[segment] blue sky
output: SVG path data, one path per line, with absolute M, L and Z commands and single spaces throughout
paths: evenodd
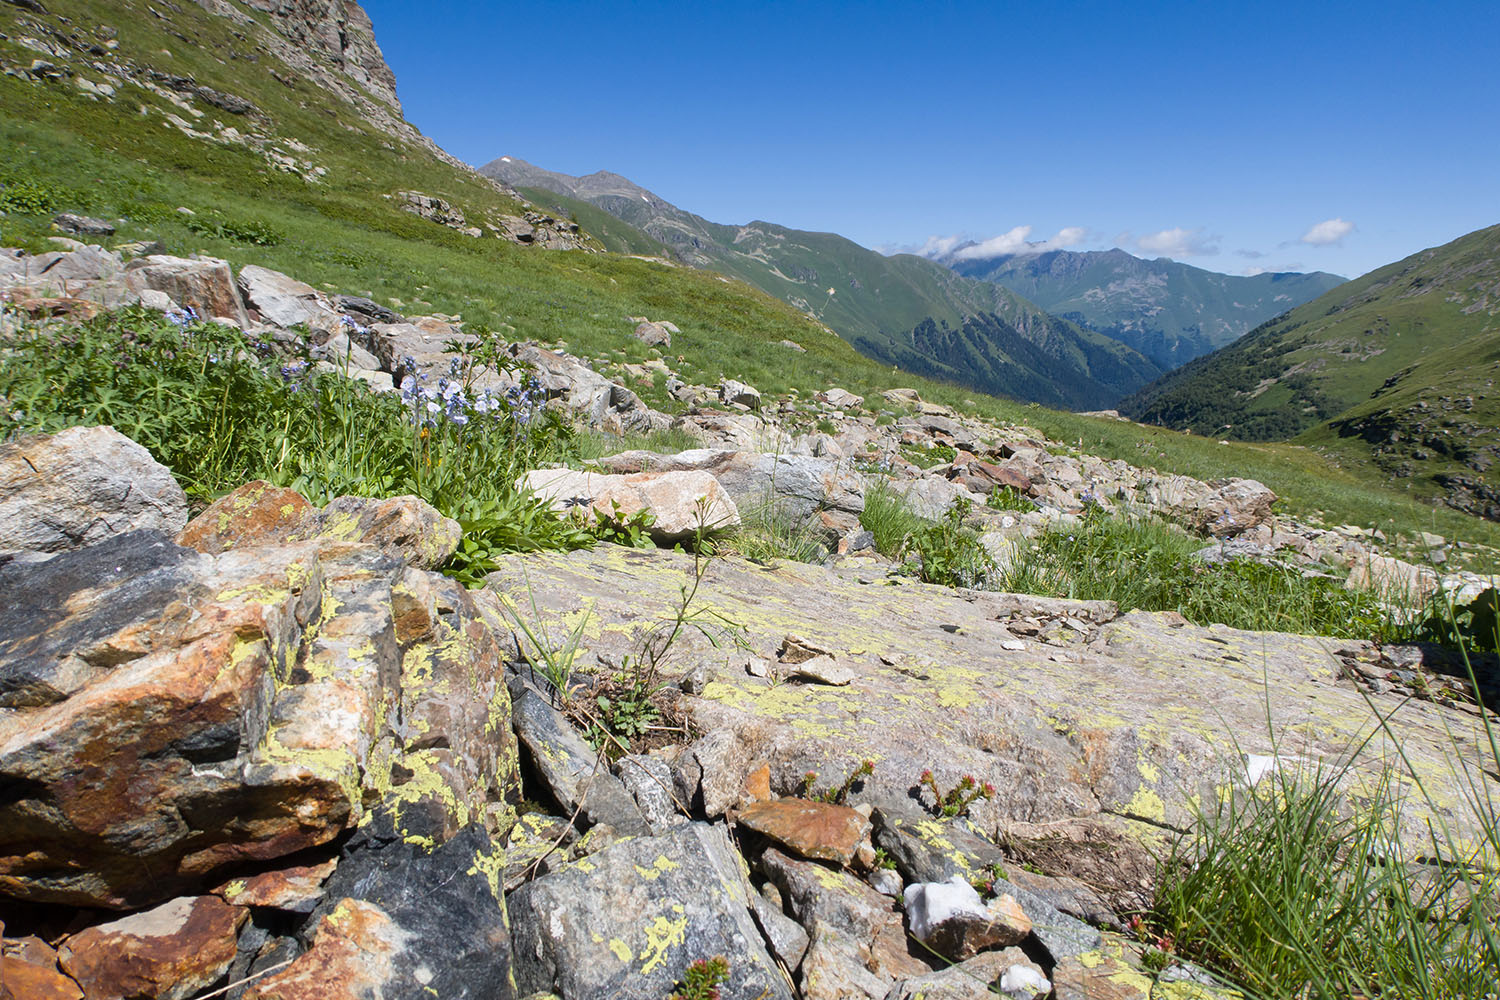
M 873 249 L 940 247 L 971 239 L 993 254 L 1029 241 L 1089 250 L 1113 246 L 1222 271 L 1317 269 L 1353 276 L 1500 220 L 1500 3 L 1267 3 L 865 3 L 478 3 L 366 0 L 409 119 L 453 154 L 477 166 L 505 154 L 574 175 L 609 169 L 716 223 L 765 219 L 798 228 L 837 232 Z

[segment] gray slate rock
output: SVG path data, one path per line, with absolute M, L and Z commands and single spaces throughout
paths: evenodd
M 61 213 L 52 219 L 53 224 L 64 231 L 80 235 L 113 235 L 116 231 L 115 227 L 107 221 L 84 215 L 72 213 Z
M 525 690 L 513 703 L 513 723 L 516 733 L 538 772 L 565 813 L 571 813 L 581 805 L 583 814 L 591 825 L 607 824 L 622 836 L 648 836 L 652 832 L 634 798 L 621 781 L 613 775 L 566 719 L 533 690 Z
M 625 1000 L 657 1000 L 670 994 L 692 961 L 722 954 L 729 963 L 729 979 L 720 989 L 722 1000 L 791 1000 L 791 993 L 769 954 L 748 908 L 750 890 L 738 856 L 722 827 L 692 824 L 667 836 L 636 838 L 615 843 L 579 864 L 521 887 L 508 897 L 517 986 L 522 994 L 551 990 L 564 1000 L 591 1000 L 605 996 Z
M 1004 865 L 1004 856 L 997 846 L 970 830 L 963 821 L 916 815 L 903 815 L 879 808 L 873 814 L 875 844 L 888 852 L 908 883 L 943 882 L 958 874 L 966 879 L 994 865 Z M 1067 899 L 1073 905 L 1081 905 L 1076 897 L 1061 893 L 1037 892 L 1002 878 L 993 879 L 993 894 L 1011 894 L 1033 922 L 1033 934 L 1057 960 L 1098 948 L 1102 940 L 1098 930 L 1060 911 L 1050 900 Z M 1095 905 L 1108 914 L 1108 907 L 1097 901 Z
M 670 764 L 658 757 L 631 754 L 623 757 L 615 764 L 617 774 L 634 798 L 654 837 L 689 822 L 673 801 L 674 781 Z
M 504 857 L 480 824 L 472 824 L 429 852 L 405 840 L 382 812 L 347 844 L 337 869 L 325 887 L 324 901 L 308 926 L 315 926 L 345 899 L 363 900 L 380 908 L 399 932 L 403 954 L 383 965 L 388 976 L 375 993 L 390 1000 L 422 1000 L 436 996 L 449 1000 L 508 1000 L 516 995 L 511 985 L 512 956 L 503 895 L 498 886 L 498 866 Z
M 0 444 L 0 550 L 20 549 L 53 552 L 84 546 L 127 531 L 151 528 L 175 534 L 187 524 L 187 497 L 170 472 L 143 447 L 110 427 L 75 427 L 52 434 Z

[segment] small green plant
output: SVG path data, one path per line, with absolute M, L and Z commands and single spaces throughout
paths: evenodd
M 634 548 L 650 548 L 655 546 L 649 532 L 656 522 L 655 514 L 647 507 L 628 515 L 623 513 L 618 501 L 612 500 L 610 513 L 594 508 L 592 512 L 594 516 L 593 524 L 587 524 L 586 515 L 579 515 L 586 529 L 598 540 Z
M 992 799 L 996 793 L 995 787 L 989 782 L 981 782 L 972 775 L 964 775 L 955 786 L 945 792 L 939 786 L 933 773 L 930 769 L 923 772 L 919 780 L 920 785 L 930 791 L 934 801 L 932 807 L 941 817 L 950 818 L 964 815 L 975 801 Z
M 559 700 L 565 706 L 571 702 L 573 693 L 572 680 L 575 663 L 594 608 L 592 603 L 582 611 L 574 625 L 561 640 L 554 640 L 542 624 L 543 616 L 536 603 L 535 596 L 527 579 L 526 588 L 531 607 L 531 622 L 536 623 L 535 627 L 515 610 L 503 605 L 526 642 L 518 643 L 522 655 L 534 671 L 542 676 L 557 694 Z
M 980 542 L 978 533 L 963 524 L 971 509 L 969 501 L 960 499 L 951 506 L 940 521 L 930 522 L 908 537 L 906 549 L 914 558 L 911 568 L 923 581 L 952 587 L 982 587 L 995 569 L 994 561 Z
M 816 424 L 818 431 L 824 434 L 832 436 L 838 433 L 838 426 L 831 420 L 827 418 L 820 418 Z
M 874 854 L 874 858 L 873 867 L 878 870 L 882 869 L 891 870 L 897 870 L 897 865 L 893 856 L 884 847 L 876 847 Z
M 904 444 L 900 447 L 902 454 L 910 463 L 923 468 L 950 463 L 957 457 L 957 451 L 954 447 L 939 443 L 926 447 L 916 445 Z
M 1500 652 L 1500 590 L 1490 586 L 1466 604 L 1452 604 L 1449 595 L 1441 594 L 1434 598 L 1432 607 L 1417 629 L 1416 638 L 1476 652 Z
M 819 776 L 817 771 L 809 771 L 804 774 L 801 792 L 802 797 L 812 800 L 841 805 L 845 803 L 854 787 L 874 772 L 875 762 L 870 759 L 865 759 L 858 764 L 839 785 L 829 787 L 821 792 L 814 791 Z
M 1005 867 L 997 862 L 974 871 L 969 877 L 969 882 L 976 891 L 983 895 L 992 895 L 995 891 L 997 881 L 1008 878 Z
M 721 995 L 719 987 L 728 979 L 729 967 L 727 960 L 720 955 L 710 959 L 700 959 L 689 965 L 680 983 L 676 985 L 668 1000 L 720 1000 Z
M 1029 512 L 1037 510 L 1036 505 L 1022 493 L 1012 486 L 1004 485 L 993 488 L 985 503 L 991 509 L 1006 511 Z

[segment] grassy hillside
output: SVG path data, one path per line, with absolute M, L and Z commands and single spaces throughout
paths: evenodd
M 1126 343 L 1167 371 L 1232 342 L 1251 329 L 1342 284 L 1345 279 L 1328 273 L 1269 273 L 1251 276 L 1224 275 L 1163 258 L 1146 260 L 1117 249 L 1095 252 L 1055 251 L 978 260 L 949 259 L 944 262 L 961 275 L 998 283 L 1057 315 Z
M 1214 440 L 1052 411 L 922 379 L 872 361 L 786 303 L 719 274 L 609 254 L 536 250 L 493 239 L 475 239 L 402 211 L 386 195 L 413 189 L 449 199 L 471 217 L 518 208 L 508 195 L 420 142 L 403 139 L 364 120 L 355 108 L 259 49 L 253 30 L 226 31 L 222 22 L 193 5 L 182 5 L 167 23 L 141 5 L 49 1 L 46 18 L 0 3 L 0 63 L 26 68 L 39 57 L 99 84 L 105 75 L 87 68 L 105 60 L 83 48 L 118 39 L 117 57 L 152 69 L 164 48 L 201 82 L 253 101 L 259 110 L 234 128 L 306 147 L 305 158 L 327 170 L 317 181 L 275 168 L 253 147 L 189 136 L 165 123 L 164 112 L 190 117 L 171 101 L 121 80 L 114 100 L 95 100 L 68 77 L 40 83 L 0 74 L 0 142 L 6 150 L 0 194 L 0 243 L 46 250 L 52 213 L 75 209 L 115 220 L 120 230 L 107 244 L 156 239 L 174 253 L 206 252 L 240 265 L 257 263 L 283 270 L 333 291 L 369 295 L 410 312 L 440 311 L 607 361 L 643 360 L 647 349 L 631 336 L 633 314 L 673 320 L 683 331 L 673 339 L 674 367 L 690 379 L 711 382 L 723 375 L 745 379 L 768 393 L 812 393 L 833 383 L 869 395 L 894 386 L 915 386 L 927 398 L 999 420 L 1022 423 L 1085 452 L 1200 477 L 1239 475 L 1262 479 L 1286 496 L 1289 511 L 1395 531 L 1424 529 L 1500 546 L 1500 529 L 1452 511 L 1431 512 L 1399 493 L 1372 487 L 1353 470 L 1329 472 L 1317 453 L 1287 445 L 1220 445 Z M 51 29 L 79 39 L 44 57 L 14 39 L 42 39 Z M 204 118 L 230 124 L 227 116 L 204 104 Z M 795 339 L 808 353 L 794 355 L 778 342 Z M 96 24 L 114 28 L 113 40 L 93 31 Z
M 1415 495 L 1452 497 L 1467 509 L 1500 516 L 1495 464 L 1500 455 L 1500 394 L 1495 393 L 1496 357 L 1500 350 L 1500 226 L 1492 226 L 1372 272 L 1266 324 L 1232 346 L 1175 371 L 1124 402 L 1121 409 L 1143 420 L 1206 434 L 1249 440 L 1297 439 L 1346 462 L 1369 465 Z
M 796 230 L 760 221 L 738 226 L 716 224 L 675 206 L 626 179 L 607 171 L 576 178 L 541 169 L 514 157 L 501 157 L 480 170 L 531 192 L 539 188 L 594 205 L 673 249 L 684 262 L 736 277 L 793 305 L 841 335 L 866 356 L 917 374 L 953 381 L 986 392 L 1073 409 L 1103 408 L 1157 376 L 1164 369 L 1117 341 L 1053 316 L 999 285 L 964 278 L 930 260 L 912 255 L 884 256 L 837 235 Z

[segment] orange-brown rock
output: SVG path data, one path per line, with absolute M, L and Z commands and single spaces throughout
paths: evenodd
M 742 808 L 758 803 L 770 801 L 773 797 L 770 786 L 770 769 L 768 764 L 764 764 L 748 775 L 745 780 L 741 793 L 740 804 Z
M 293 867 L 230 880 L 214 890 L 214 894 L 235 906 L 272 908 L 296 912 L 311 912 L 322 895 L 321 886 L 337 865 L 335 858 L 317 865 Z
M 267 977 L 250 987 L 244 1000 L 363 1000 L 367 997 L 381 995 L 380 990 L 396 973 L 396 960 L 404 954 L 404 933 L 378 905 L 346 898 L 322 919 L 314 932 L 311 947 L 288 967 Z
M 57 952 L 37 937 L 0 941 L 0 1000 L 81 1000 L 83 994 L 76 982 L 64 975 L 57 968 Z
M 0 779 L 0 893 L 41 902 L 128 910 L 207 891 L 235 870 L 328 843 L 361 819 L 369 805 L 385 800 L 397 817 L 401 835 L 441 840 L 468 822 L 500 819 L 518 778 L 499 648 L 463 587 L 436 574 L 409 588 L 415 569 L 373 546 L 330 539 L 233 549 L 211 556 L 175 545 L 159 532 L 133 532 L 38 563 L 16 561 L 0 566 L 0 588 L 15 613 L 0 619 L 0 706 Z M 417 605 L 398 640 L 392 617 L 398 590 Z
M 737 821 L 740 825 L 769 837 L 801 856 L 848 865 L 860 844 L 869 834 L 871 822 L 863 815 L 851 807 L 796 798 L 783 798 L 749 805 L 738 813 Z
M 86 1000 L 120 1000 L 140 998 L 155 1000 L 186 1000 L 214 983 L 227 971 L 236 954 L 238 930 L 249 915 L 245 909 L 230 906 L 215 896 L 176 899 L 144 912 L 84 930 L 64 940 L 59 953 L 61 968 L 82 986 Z
M 177 543 L 211 555 L 235 548 L 321 539 L 369 543 L 406 559 L 413 567 L 434 568 L 450 557 L 461 539 L 461 527 L 415 496 L 384 498 L 338 497 L 325 508 L 317 508 L 296 492 L 258 480 L 243 485 L 215 502 L 183 529 Z

